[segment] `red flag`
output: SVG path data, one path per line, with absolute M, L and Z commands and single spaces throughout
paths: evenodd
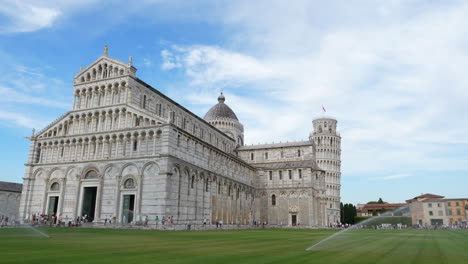
M 326 111 L 326 110 L 324 106 L 322 104 L 322 108 L 325 113 Z

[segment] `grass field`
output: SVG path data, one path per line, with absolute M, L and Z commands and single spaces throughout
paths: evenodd
M 395 263 L 468 263 L 468 231 L 442 230 L 355 230 L 337 236 L 311 251 L 304 250 L 315 243 L 333 234 L 333 230 L 252 230 L 171 232 L 135 230 L 87 229 L 50 228 L 41 230 L 49 234 L 51 238 L 42 238 L 25 229 L 2 228 L 0 232 L 0 263 L 111 263 L 115 264 L 134 263 L 253 263 Z

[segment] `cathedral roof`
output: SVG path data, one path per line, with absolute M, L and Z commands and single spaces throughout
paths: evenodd
M 9 182 L 0 181 L 0 191 L 18 192 L 22 193 L 22 184 Z
M 230 107 L 223 102 L 225 102 L 225 98 L 222 92 L 218 98 L 218 104 L 214 105 L 206 114 L 204 118 L 204 120 L 209 121 L 213 120 L 226 119 L 232 119 L 238 121 L 238 118 Z

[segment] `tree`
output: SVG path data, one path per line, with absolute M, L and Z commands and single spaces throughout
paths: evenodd
M 357 213 L 357 211 L 356 207 L 352 204 L 345 204 L 343 205 L 342 216 L 342 223 L 354 224 L 354 219 Z
M 384 202 L 382 198 L 379 198 L 378 201 L 370 201 L 366 204 L 385 204 L 388 202 Z
M 340 222 L 343 223 L 344 223 L 344 217 L 345 213 L 344 210 L 344 206 L 342 202 L 340 202 Z

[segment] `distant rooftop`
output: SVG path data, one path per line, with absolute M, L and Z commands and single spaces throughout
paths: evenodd
M 9 182 L 0 181 L 0 191 L 18 192 L 21 193 L 22 191 L 22 184 Z
M 384 204 L 367 204 L 363 205 L 360 209 L 363 210 L 367 210 L 384 209 L 396 209 L 398 208 L 407 206 L 409 204 L 403 203 L 388 203 Z
M 405 201 L 409 203 L 416 201 L 425 201 L 431 199 L 429 200 L 439 199 L 439 200 L 444 198 L 444 196 L 437 195 L 433 194 L 425 193 L 427 194 L 422 194 L 411 199 Z
M 427 194 L 423 194 L 412 199 L 430 198 L 444 198 L 444 196 L 437 195 L 433 194 L 425 193 Z

